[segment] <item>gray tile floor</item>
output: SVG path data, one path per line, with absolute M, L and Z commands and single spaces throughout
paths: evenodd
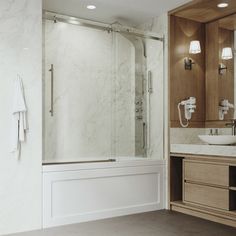
M 103 220 L 66 226 L 31 232 L 18 234 L 16 236 L 197 236 L 195 235 L 204 236 L 236 236 L 236 228 L 233 228 L 222 225 L 186 215 L 174 212 L 164 211 L 159 211 L 134 215 L 126 216 Z

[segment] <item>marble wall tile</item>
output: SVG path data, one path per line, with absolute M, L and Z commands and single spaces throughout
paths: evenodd
M 170 143 L 173 144 L 204 144 L 198 137 L 198 135 L 202 135 L 211 133 L 209 128 L 171 128 L 170 131 Z M 218 130 L 218 134 L 221 135 L 231 135 L 232 131 L 231 128 L 212 128 L 214 134 L 216 129 Z
M 202 135 L 206 133 L 206 130 L 203 128 L 171 128 L 170 131 L 170 143 L 173 144 L 203 144 L 203 143 L 198 137 L 198 135 Z
M 0 96 L 1 117 L 0 128 L 0 158 L 1 162 L 0 169 L 0 234 L 7 234 L 16 232 L 36 229 L 41 227 L 41 182 L 42 148 L 42 83 L 41 79 L 42 71 L 42 24 L 42 11 L 41 0 L 0 0 L 0 85 L 1 89 Z M 22 152 L 21 159 L 18 161 L 10 151 L 12 107 L 13 87 L 13 82 L 18 73 L 23 79 L 28 110 L 29 130 L 26 143 L 22 144 Z

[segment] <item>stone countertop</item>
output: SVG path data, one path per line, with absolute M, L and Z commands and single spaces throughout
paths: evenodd
M 236 157 L 236 146 L 224 146 L 216 145 L 198 144 L 171 144 L 171 148 L 170 151 L 171 153 L 184 154 L 203 155 L 223 156 L 228 157 Z

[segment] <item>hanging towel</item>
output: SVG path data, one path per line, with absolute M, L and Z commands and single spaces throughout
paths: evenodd
M 12 121 L 12 134 L 11 136 L 12 140 L 12 144 L 11 151 L 16 154 L 18 158 L 20 157 L 21 147 L 21 142 L 25 142 L 26 138 L 26 131 L 28 130 L 27 115 L 27 108 L 25 100 L 23 83 L 21 78 L 18 74 L 17 77 L 14 82 L 14 88 L 13 93 L 14 91 L 13 100 Z

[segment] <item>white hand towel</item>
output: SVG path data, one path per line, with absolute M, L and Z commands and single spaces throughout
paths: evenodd
M 18 75 L 16 79 L 14 82 L 14 92 L 13 103 L 13 107 L 12 116 L 13 114 L 12 123 L 13 121 L 12 128 L 12 148 L 11 146 L 12 152 L 16 152 L 19 158 L 20 153 L 21 143 L 25 141 L 26 130 L 28 129 L 27 118 L 27 109 L 25 100 L 24 91 L 22 80 Z

